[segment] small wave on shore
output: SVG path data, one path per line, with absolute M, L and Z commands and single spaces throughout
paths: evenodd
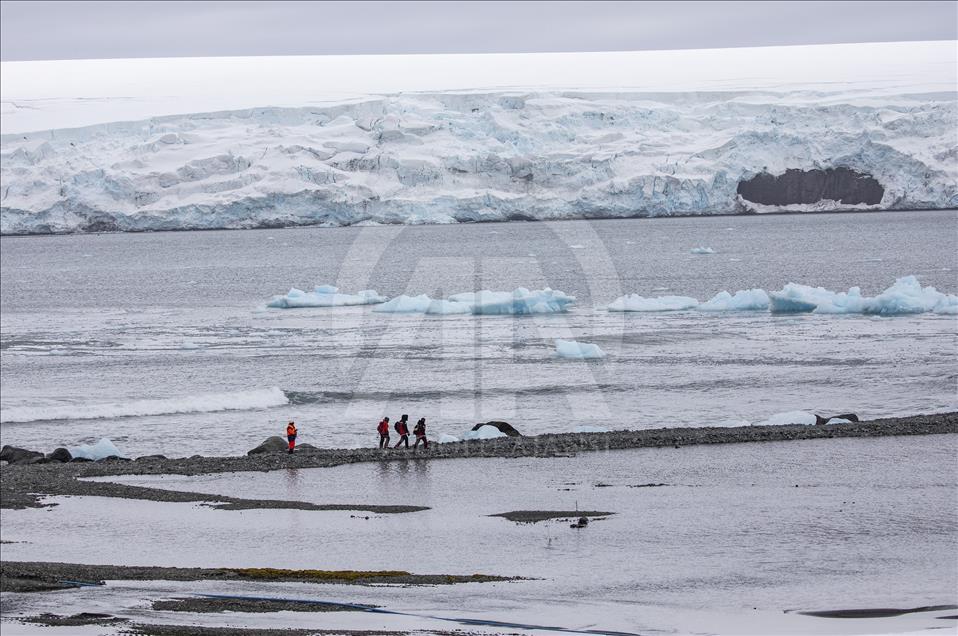
M 277 386 L 263 389 L 191 395 L 157 399 L 148 399 L 96 404 L 58 404 L 17 406 L 0 410 L 0 423 L 13 423 L 62 420 L 81 420 L 162 415 L 185 413 L 203 413 L 220 411 L 261 409 L 289 404 L 289 400 L 284 392 Z

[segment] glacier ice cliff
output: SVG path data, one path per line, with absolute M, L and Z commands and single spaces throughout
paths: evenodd
M 954 92 L 864 97 L 848 93 L 796 92 L 627 93 L 550 91 L 452 92 L 371 97 L 329 105 L 298 108 L 265 108 L 159 117 L 147 120 L 5 135 L 0 139 L 0 234 L 267 227 L 307 225 L 402 224 L 621 217 L 834 209 L 910 209 L 958 207 L 958 106 Z M 797 200 L 768 189 L 778 183 L 800 191 Z M 745 182 L 763 186 L 755 202 L 739 193 L 756 191 Z

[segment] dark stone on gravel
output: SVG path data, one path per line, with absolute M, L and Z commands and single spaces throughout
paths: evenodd
M 853 413 L 849 413 L 847 414 L 841 414 L 828 417 L 822 416 L 816 414 L 816 425 L 823 425 L 828 423 L 833 420 L 842 419 L 852 422 L 859 422 L 859 419 L 857 415 Z
M 255 455 L 264 453 L 283 452 L 288 451 L 288 441 L 278 436 L 271 436 L 258 446 L 248 451 L 247 455 Z
M 149 455 L 138 457 L 133 461 L 142 462 L 150 462 L 155 461 L 166 460 L 167 458 L 166 456 L 159 454 L 155 454 L 153 455 Z
M 497 429 L 501 432 L 510 437 L 522 437 L 522 435 L 512 426 L 508 423 L 501 421 L 489 421 L 491 422 L 480 423 L 476 424 L 472 429 L 474 432 L 484 426 L 491 426 Z
M 614 514 L 613 512 L 595 511 L 514 511 L 489 515 L 493 517 L 502 517 L 517 523 L 535 523 L 546 520 L 553 519 L 579 519 L 591 517 L 606 517 Z
M 56 449 L 47 456 L 48 460 L 64 463 L 71 461 L 73 458 L 71 454 L 68 449 L 61 447 Z
M 44 454 L 40 452 L 7 445 L 4 445 L 0 451 L 0 460 L 8 461 L 11 464 L 19 464 L 34 463 L 44 458 Z

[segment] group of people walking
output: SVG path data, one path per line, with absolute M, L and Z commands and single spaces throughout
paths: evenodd
M 405 448 L 409 448 L 409 438 L 408 415 L 403 414 L 400 419 L 395 422 L 394 427 L 395 432 L 399 435 L 399 439 L 393 448 L 399 448 L 399 446 L 404 444 Z M 390 448 L 390 436 L 389 417 L 385 417 L 378 423 L 377 430 L 380 436 L 379 449 Z M 428 441 L 426 437 L 426 418 L 420 418 L 414 428 L 412 433 L 416 436 L 416 440 L 413 446 L 414 450 L 422 441 L 424 448 L 428 449 Z
M 405 444 L 405 448 L 409 448 L 409 440 L 408 415 L 404 414 L 394 423 L 394 431 L 399 435 L 399 439 L 393 449 Z M 426 436 L 426 418 L 420 418 L 414 428 L 413 433 L 416 438 L 413 448 L 417 448 L 421 442 L 427 450 L 429 441 Z M 377 430 L 380 436 L 379 448 L 390 448 L 390 434 L 389 417 L 384 417 L 378 425 Z M 290 421 L 287 426 L 286 433 L 288 444 L 288 453 L 294 453 L 297 436 L 298 432 L 294 422 Z

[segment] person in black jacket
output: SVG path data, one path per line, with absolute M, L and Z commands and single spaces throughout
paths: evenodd
M 425 449 L 428 449 L 428 441 L 426 437 L 426 419 L 421 417 L 414 428 L 413 432 L 416 438 L 413 448 L 417 448 L 420 442 L 423 442 Z
M 395 429 L 400 438 L 394 448 L 397 448 L 404 443 L 406 448 L 409 448 L 408 437 L 409 437 L 408 422 L 408 415 L 404 414 L 395 424 Z

